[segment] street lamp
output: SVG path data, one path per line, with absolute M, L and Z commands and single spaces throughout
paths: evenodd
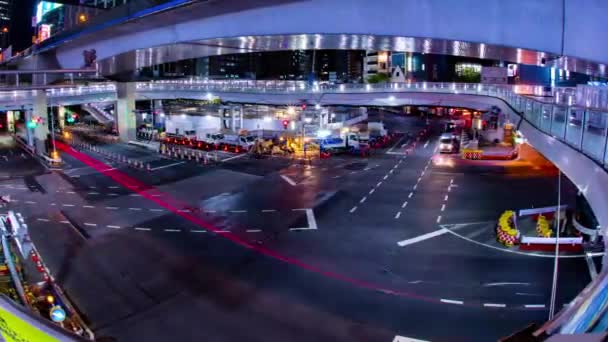
M 78 20 L 80 23 L 84 23 L 87 22 L 88 18 L 87 18 L 86 14 L 82 13 L 78 15 Z

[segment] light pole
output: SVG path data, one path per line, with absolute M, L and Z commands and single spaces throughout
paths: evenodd
M 561 170 L 559 170 L 558 177 L 558 201 L 557 208 L 556 225 L 557 225 L 556 229 L 555 248 L 554 265 L 553 274 L 551 295 L 549 315 L 549 320 L 553 319 L 555 313 L 556 299 L 557 285 L 558 275 L 559 253 L 559 236 L 560 232 L 561 200 Z
M 53 107 L 50 107 L 50 116 L 51 136 L 52 146 L 53 150 L 52 155 L 52 159 L 54 159 L 58 157 L 55 140 L 54 122 Z

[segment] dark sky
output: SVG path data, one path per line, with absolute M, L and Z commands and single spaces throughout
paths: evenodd
M 32 45 L 31 39 L 34 34 L 34 30 L 31 26 L 31 19 L 34 14 L 34 9 L 36 0 L 13 0 L 13 10 L 11 18 L 10 39 L 13 46 L 13 53 L 20 51 Z

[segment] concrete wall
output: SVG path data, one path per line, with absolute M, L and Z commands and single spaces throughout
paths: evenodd
M 565 20 L 562 0 L 375 0 L 327 0 L 281 1 L 261 0 L 251 5 L 242 5 L 232 1 L 200 3 L 181 10 L 180 15 L 161 15 L 147 17 L 129 24 L 130 30 L 108 29 L 75 37 L 58 48 L 57 57 L 63 67 L 80 67 L 82 63 L 82 52 L 86 49 L 96 49 L 98 60 L 107 58 L 136 49 L 144 49 L 170 44 L 208 39 L 245 36 L 262 36 L 288 34 L 366 34 L 379 36 L 377 44 L 390 43 L 390 36 L 423 37 L 473 42 L 535 50 L 571 56 L 604 63 L 608 62 L 608 41 L 606 35 L 605 15 L 608 11 L 608 1 L 596 0 L 565 0 Z M 302 48 L 313 48 L 316 42 L 303 42 Z M 564 39 L 562 47 L 562 29 L 564 29 Z M 407 41 L 402 48 L 407 51 Z M 242 48 L 248 47 L 245 41 Z

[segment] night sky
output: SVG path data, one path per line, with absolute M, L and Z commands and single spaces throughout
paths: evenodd
M 32 19 L 31 19 L 34 14 L 34 9 L 36 0 L 13 0 L 13 10 L 10 31 L 11 29 L 10 39 L 13 46 L 13 53 L 20 51 L 32 45 L 32 37 L 34 34 L 34 30 L 31 26 Z

